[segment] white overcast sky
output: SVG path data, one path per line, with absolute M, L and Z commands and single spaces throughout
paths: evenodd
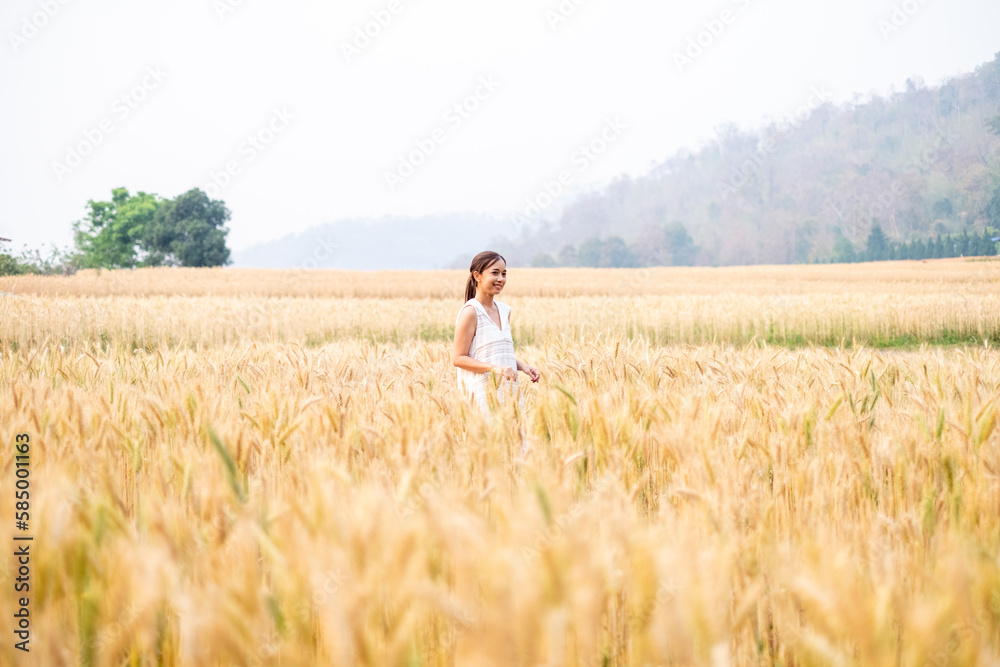
M 575 13 L 553 28 L 545 12 L 559 10 L 560 0 L 283 0 L 2 0 L 0 58 L 0 235 L 14 238 L 13 248 L 71 243 L 71 223 L 84 215 L 87 199 L 108 199 L 114 186 L 172 196 L 211 183 L 210 175 L 234 161 L 240 170 L 219 194 L 232 211 L 230 247 L 237 249 L 347 217 L 477 211 L 506 215 L 520 209 L 562 170 L 574 169 L 573 154 L 615 117 L 629 125 L 585 172 L 574 171 L 573 188 L 596 186 L 624 172 L 635 176 L 684 147 L 697 149 L 728 121 L 748 129 L 789 115 L 808 100 L 813 87 L 824 87 L 838 103 L 921 76 L 929 86 L 991 60 L 1000 47 L 1000 1 L 985 0 L 843 0 L 837 3 L 799 0 L 724 0 L 709 2 L 627 0 L 562 0 Z M 437 128 L 444 132 L 432 155 L 392 192 L 384 175 Z M 680 73 L 673 57 L 726 9 L 730 21 L 698 58 Z M 399 11 L 349 63 L 342 46 L 390 3 Z M 450 107 L 475 92 L 482 76 L 499 84 L 460 125 L 445 119 Z M 69 149 L 96 137 L 102 122 L 112 130 L 60 180 L 53 164 L 66 162 Z M 878 26 L 904 4 L 912 11 L 899 30 L 886 37 Z M 272 125 L 279 131 L 258 151 L 243 142 Z M 285 126 L 273 120 L 276 109 L 294 117 Z M 130 109 L 118 99 L 139 86 L 135 98 Z M 159 83 L 145 74 L 150 67 L 166 74 Z

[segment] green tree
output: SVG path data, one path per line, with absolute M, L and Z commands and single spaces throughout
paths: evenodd
M 944 256 L 949 257 L 958 257 L 960 249 L 959 247 L 960 237 L 950 235 L 945 238 Z
M 598 237 L 591 237 L 581 242 L 577 250 L 578 265 L 585 267 L 597 267 L 600 262 L 603 243 Z
M 549 254 L 546 253 L 536 254 L 532 261 L 531 266 L 537 268 L 550 268 L 558 266 L 558 265 L 554 258 Z
M 115 188 L 110 201 L 88 201 L 89 210 L 85 219 L 73 223 L 78 261 L 80 268 L 129 268 L 164 265 L 197 266 L 217 266 L 229 263 L 229 250 L 226 246 L 227 230 L 224 225 L 231 215 L 223 201 L 210 200 L 200 189 L 194 189 L 170 201 L 142 191 L 132 196 L 126 188 Z
M 23 275 L 28 274 L 51 275 L 71 275 L 79 269 L 79 255 L 68 248 L 60 250 L 53 243 L 49 255 L 45 258 L 39 249 L 29 250 L 25 247 L 17 258 L 7 252 L 0 252 L 0 275 Z
M 988 226 L 992 226 L 996 228 L 1000 228 L 1000 182 L 993 189 L 993 193 L 988 203 L 985 210 Z
M 935 219 L 946 219 L 951 218 L 954 212 L 954 208 L 950 199 L 945 198 L 936 201 L 932 207 L 932 213 Z
M 8 254 L 4 253 L 0 255 L 0 276 L 17 275 L 22 275 L 30 272 L 30 267 L 17 261 L 18 260 Z
M 599 263 L 600 267 L 631 267 L 635 265 L 635 258 L 621 237 L 613 236 L 605 240 L 602 245 Z
M 931 259 L 938 259 L 942 258 L 943 254 L 943 244 L 941 235 L 939 234 L 936 239 L 931 241 L 931 250 L 929 254 Z
M 221 200 L 211 200 L 201 189 L 195 188 L 173 199 L 162 202 L 155 212 L 152 221 L 143 228 L 142 240 L 144 249 L 149 253 L 148 259 L 149 263 L 197 267 L 223 266 L 229 263 L 230 251 L 226 245 L 226 237 L 229 231 L 224 225 L 232 215 Z
M 808 262 L 813 248 L 813 240 L 816 229 L 816 224 L 814 220 L 810 219 L 801 225 L 796 227 L 794 233 L 794 263 L 804 264 Z
M 963 230 L 962 234 L 958 239 L 958 254 L 963 257 L 970 255 L 970 239 L 966 231 Z
M 683 224 L 679 222 L 674 222 L 665 226 L 665 247 L 671 258 L 670 263 L 674 266 L 692 266 L 700 248 L 694 245 L 692 238 Z
M 856 261 L 857 257 L 855 249 L 850 240 L 845 237 L 840 237 L 836 242 L 833 248 L 831 259 L 832 263 L 852 263 Z
M 997 254 L 996 242 L 992 241 L 993 236 L 987 227 L 983 232 L 982 236 L 977 238 L 976 256 L 992 256 Z
M 568 267 L 573 267 L 578 266 L 578 258 L 576 248 L 571 244 L 566 244 L 559 250 L 558 260 L 559 266 Z
M 888 242 L 879 223 L 875 222 L 872 227 L 866 243 L 866 253 L 870 261 L 879 261 L 888 259 Z
M 132 268 L 142 264 L 139 260 L 143 236 L 161 202 L 157 196 L 141 192 L 131 196 L 126 188 L 112 189 L 111 201 L 88 201 L 89 210 L 86 217 L 73 225 L 76 246 L 80 256 L 80 267 L 85 268 Z

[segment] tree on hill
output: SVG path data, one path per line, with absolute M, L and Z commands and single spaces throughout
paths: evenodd
M 845 237 L 841 237 L 837 241 L 834 246 L 831 258 L 832 263 L 852 263 L 856 261 L 856 252 L 854 247 L 850 240 Z
M 621 237 L 614 236 L 605 240 L 602 244 L 599 263 L 598 265 L 602 267 L 631 267 L 635 265 L 635 261 L 634 256 Z
M 567 244 L 560 249 L 558 257 L 558 265 L 566 267 L 574 267 L 579 265 L 578 255 L 575 246 Z
M 867 240 L 866 249 L 867 258 L 871 261 L 880 261 L 888 259 L 888 243 L 880 224 L 875 222 L 870 232 Z
M 683 223 L 675 222 L 666 226 L 664 231 L 666 248 L 670 256 L 670 264 L 674 266 L 692 266 L 699 250 Z
M 596 237 L 590 237 L 581 242 L 578 247 L 576 252 L 578 265 L 584 267 L 598 267 L 600 262 L 601 257 L 602 243 L 600 239 Z
M 991 239 L 995 236 L 990 232 L 989 228 L 983 230 L 982 236 L 977 239 L 977 249 L 975 254 L 981 256 L 991 256 L 997 254 L 997 244 Z
M 995 228 L 1000 228 L 1000 182 L 993 189 L 992 196 L 986 206 L 985 215 L 987 219 L 987 224 Z M 997 180 L 1000 181 L 1000 176 Z
M 816 225 L 814 220 L 810 219 L 795 227 L 794 232 L 794 236 L 793 259 L 795 263 L 807 263 L 813 250 L 814 240 L 816 233 Z
M 948 198 L 936 200 L 932 208 L 932 213 L 935 219 L 947 219 L 953 216 L 954 211 L 952 201 Z
M 535 268 L 550 268 L 558 266 L 556 260 L 549 254 L 542 253 L 537 255 L 533 258 L 531 266 Z

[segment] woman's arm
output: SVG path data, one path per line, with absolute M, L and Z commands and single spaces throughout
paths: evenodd
M 522 372 L 526 373 L 530 378 L 532 382 L 537 382 L 540 377 L 540 373 L 537 368 L 531 365 L 524 363 L 520 361 L 517 361 L 517 369 Z
M 478 315 L 473 307 L 462 311 L 456 324 L 454 343 L 451 354 L 451 361 L 454 366 L 475 373 L 487 373 L 496 370 L 506 376 L 516 375 L 516 372 L 508 367 L 495 366 L 473 358 L 468 355 L 469 350 L 476 331 Z

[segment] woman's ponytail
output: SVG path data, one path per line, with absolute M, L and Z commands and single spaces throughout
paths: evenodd
M 467 282 L 465 290 L 465 303 L 476 296 L 477 288 L 477 284 L 474 277 L 470 272 Z

